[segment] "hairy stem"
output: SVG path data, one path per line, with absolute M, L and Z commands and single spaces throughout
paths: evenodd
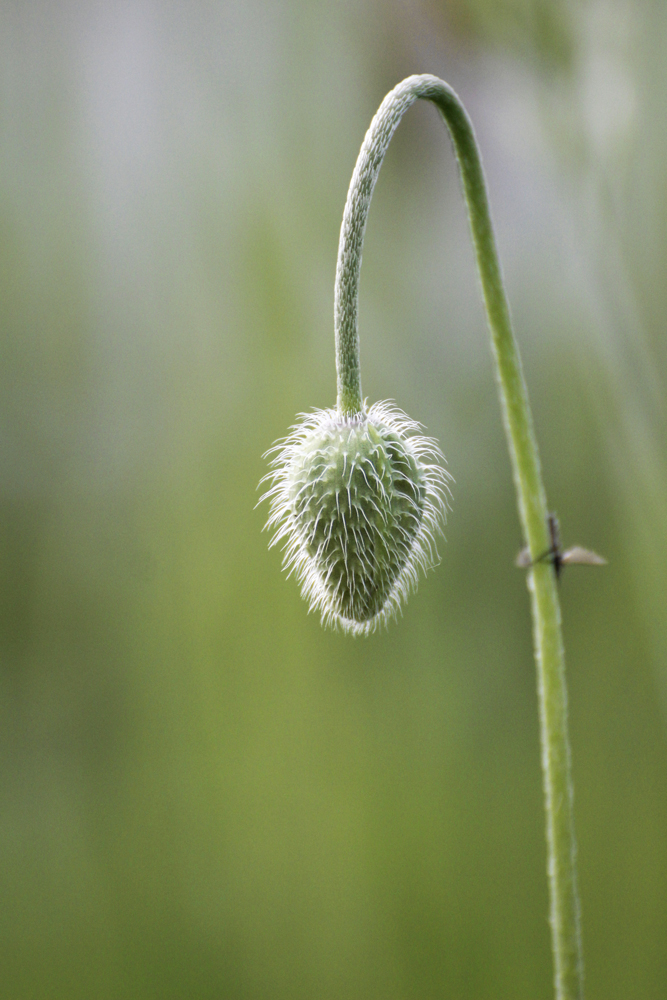
M 483 169 L 473 127 L 457 95 L 446 83 L 430 74 L 408 77 L 387 95 L 368 129 L 353 173 L 341 228 L 335 290 L 335 323 L 339 413 L 349 416 L 362 410 L 357 309 L 363 238 L 372 194 L 384 155 L 401 117 L 417 98 L 435 103 L 449 129 L 460 171 L 491 335 L 502 414 L 507 437 L 522 529 L 533 560 L 550 547 L 546 500 L 538 452 L 518 348 L 514 337 L 493 232 Z M 550 915 L 556 1000 L 583 1000 L 583 965 L 577 880 L 570 750 L 567 726 L 567 697 L 559 602 L 553 566 L 539 561 L 528 572 L 537 671 L 550 899 Z

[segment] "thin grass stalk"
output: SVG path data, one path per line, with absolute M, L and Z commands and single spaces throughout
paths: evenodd
M 343 416 L 362 411 L 358 325 L 358 291 L 364 233 L 373 190 L 389 142 L 404 113 L 417 98 L 434 102 L 448 127 L 459 166 L 490 331 L 503 421 L 509 449 L 521 525 L 532 560 L 537 560 L 550 546 L 545 489 L 518 347 L 513 333 L 490 214 L 485 177 L 472 124 L 458 96 L 445 82 L 431 75 L 409 76 L 387 95 L 368 129 L 353 173 L 341 228 L 335 291 L 335 318 L 338 409 Z M 535 562 L 528 573 L 537 675 L 545 809 L 551 932 L 556 1000 L 583 1000 L 583 964 L 580 911 L 577 886 L 571 758 L 567 721 L 567 698 L 559 600 L 554 569 L 548 561 Z

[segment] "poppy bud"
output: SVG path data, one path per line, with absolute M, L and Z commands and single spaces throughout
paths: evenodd
M 272 487 L 262 498 L 270 498 L 271 510 L 267 526 L 275 531 L 271 545 L 284 541 L 284 567 L 297 575 L 305 599 L 322 614 L 322 622 L 355 634 L 368 634 L 395 615 L 405 598 L 417 584 L 419 571 L 431 568 L 437 560 L 435 537 L 444 522 L 449 474 L 439 465 L 442 456 L 435 442 L 420 435 L 420 425 L 386 401 L 351 416 L 341 415 L 336 409 L 318 410 L 302 418 L 286 439 L 275 446 L 271 474 Z

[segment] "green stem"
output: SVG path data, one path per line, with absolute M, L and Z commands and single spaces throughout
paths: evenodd
M 351 179 L 341 231 L 335 289 L 335 322 L 339 412 L 347 416 L 362 411 L 357 308 L 363 238 L 373 190 L 388 144 L 403 114 L 417 98 L 430 100 L 437 106 L 449 130 L 460 169 L 492 341 L 500 400 L 524 536 L 533 560 L 549 548 L 546 496 L 518 347 L 513 334 L 492 225 L 483 170 L 473 127 L 457 95 L 446 83 L 431 75 L 409 76 L 385 97 L 367 132 Z M 559 602 L 553 566 L 541 561 L 530 569 L 528 576 L 532 612 L 540 717 L 551 927 L 556 1000 L 583 1000 L 583 965 L 577 880 L 570 750 L 567 726 L 567 697 Z

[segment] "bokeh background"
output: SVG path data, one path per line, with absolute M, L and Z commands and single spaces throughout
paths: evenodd
M 335 402 L 332 305 L 338 233 L 347 186 L 364 132 L 386 91 L 410 72 L 435 72 L 458 89 L 476 125 L 486 165 L 498 240 L 530 390 L 551 507 L 560 515 L 564 539 L 606 554 L 607 569 L 566 569 L 561 586 L 569 680 L 588 1000 L 667 997 L 667 427 L 665 417 L 667 282 L 667 8 L 662 0 L 261 0 L 1 3 L 0 9 L 0 995 L 3 1000 L 206 1000 L 479 1000 L 552 996 L 536 697 L 525 576 L 512 565 L 521 540 L 469 236 L 448 138 L 434 108 L 413 107 L 395 136 L 378 183 L 367 234 L 361 286 L 362 371 L 368 399 L 393 398 L 440 441 L 456 483 L 442 561 L 388 632 L 357 641 L 320 629 L 262 533 L 267 504 L 255 509 L 266 451 L 298 413 Z

